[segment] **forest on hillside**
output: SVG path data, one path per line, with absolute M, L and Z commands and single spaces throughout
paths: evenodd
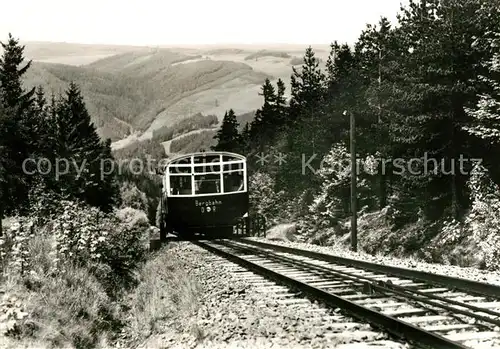
M 301 69 L 294 67 L 291 77 L 291 103 L 285 103 L 284 83 L 280 80 L 275 87 L 268 80 L 262 87 L 263 106 L 256 112 L 256 118 L 240 132 L 232 109 L 226 113 L 214 149 L 245 153 L 253 163 L 252 188 L 259 188 L 253 193 L 256 210 L 274 222 L 292 220 L 298 223 L 298 230 L 316 243 L 332 243 L 345 235 L 345 221 L 351 214 L 350 201 L 349 131 L 351 114 L 355 117 L 358 189 L 358 203 L 362 216 L 381 228 L 379 232 L 369 230 L 360 238 L 363 248 L 371 252 L 414 254 L 427 259 L 463 264 L 477 263 L 484 267 L 497 268 L 500 255 L 500 237 L 497 230 L 500 213 L 500 168 L 498 164 L 500 133 L 500 11 L 497 2 L 492 0 L 429 0 L 418 2 L 412 1 L 400 10 L 395 24 L 382 17 L 378 23 L 367 25 L 353 47 L 336 42 L 332 44 L 325 72 L 321 71 L 313 49 L 306 50 Z M 265 165 L 257 162 L 257 155 L 268 155 Z M 279 163 L 279 155 L 286 155 L 286 161 Z
M 149 213 L 154 221 L 156 203 L 153 199 L 160 193 L 156 178 L 148 174 L 135 174 L 130 165 L 121 171 L 111 151 L 111 139 L 101 139 L 87 109 L 80 87 L 69 81 L 64 92 L 57 95 L 46 93 L 43 86 L 26 90 L 21 80 L 31 67 L 31 61 L 25 61 L 24 48 L 10 33 L 6 41 L 1 43 L 3 50 L 0 62 L 0 267 L 2 271 L 0 278 L 4 300 L 0 306 L 2 343 L 14 340 L 13 347 L 27 346 L 56 347 L 94 348 L 103 340 L 113 340 L 125 325 L 125 295 L 133 290 L 138 281 L 137 275 L 147 259 L 150 225 Z
M 411 3 L 400 11 L 396 24 L 384 19 L 364 29 L 353 47 L 334 42 L 324 71 L 320 70 L 313 48 L 306 48 L 302 66 L 292 68 L 289 94 L 282 79 L 274 86 L 268 79 L 262 87 L 263 104 L 252 122 L 240 126 L 233 110 L 228 110 L 216 135 L 214 149 L 241 152 L 249 157 L 255 209 L 273 222 L 295 220 L 301 233 L 316 243 L 330 243 L 342 237 L 346 229 L 345 220 L 351 215 L 349 166 L 338 166 L 349 161 L 349 119 L 352 114 L 356 121 L 356 144 L 358 163 L 358 206 L 362 216 L 381 228 L 378 232 L 367 231 L 360 241 L 363 248 L 371 252 L 414 254 L 434 260 L 448 255 L 453 263 L 472 263 L 466 259 L 480 251 L 482 266 L 495 267 L 498 255 L 497 219 L 500 208 L 499 169 L 496 165 L 499 139 L 500 11 L 494 0 L 434 0 Z M 49 196 L 54 201 L 75 200 L 108 212 L 126 198 L 132 207 L 146 211 L 153 222 L 160 189 L 159 181 L 152 171 L 135 175 L 128 165 L 123 171 L 103 171 L 99 165 L 107 158 L 107 166 L 116 166 L 109 142 L 100 139 L 87 109 L 79 86 L 69 82 L 66 92 L 58 96 L 45 93 L 43 87 L 25 90 L 21 79 L 32 66 L 24 64 L 23 47 L 10 35 L 0 62 L 0 148 L 0 217 L 25 213 L 36 209 L 50 211 L 53 206 L 39 203 Z M 115 153 L 117 159 L 127 161 L 132 157 L 163 157 L 164 153 L 159 143 L 148 141 Z M 171 144 L 178 151 L 189 151 L 208 142 L 212 134 L 208 131 L 200 134 L 204 141 L 197 143 L 194 135 Z M 70 159 L 63 174 L 57 180 L 46 166 L 61 158 Z M 255 161 L 264 153 L 270 160 L 264 165 Z M 287 161 L 275 161 L 283 156 Z
M 146 160 L 146 154 L 160 160 L 166 156 L 161 145 L 152 141 L 144 142 L 117 152 L 111 152 L 111 140 L 101 138 L 86 105 L 80 86 L 70 80 L 64 92 L 59 94 L 47 93 L 42 85 L 29 89 L 23 87 L 23 78 L 31 68 L 32 61 L 25 62 L 24 49 L 16 38 L 9 34 L 8 41 L 2 44 L 4 51 L 0 61 L 0 147 L 2 151 L 0 159 L 0 217 L 31 214 L 49 219 L 61 209 L 58 203 L 65 200 L 75 201 L 108 213 L 119 207 L 132 207 L 148 213 L 150 220 L 154 222 L 160 190 L 160 181 L 153 168 L 138 172 L 130 163 L 131 159 Z
M 143 133 L 154 123 L 152 131 L 163 126 L 169 126 L 198 112 L 205 114 L 214 114 L 208 110 L 218 107 L 219 101 L 235 92 L 226 90 L 220 94 L 219 88 L 230 81 L 243 89 L 257 86 L 263 83 L 266 77 L 271 76 L 252 69 L 249 65 L 240 62 L 217 60 L 197 60 L 198 55 L 188 55 L 165 49 L 144 48 L 135 51 L 118 53 L 88 64 L 77 66 L 36 61 L 38 55 L 34 54 L 34 60 L 27 72 L 23 76 L 23 82 L 26 88 L 36 87 L 42 85 L 49 94 L 53 92 L 57 94 L 65 91 L 70 80 L 78 84 L 89 112 L 100 136 L 104 138 L 110 138 L 115 142 L 137 132 Z M 258 103 L 249 107 L 245 105 L 243 110 L 258 108 Z

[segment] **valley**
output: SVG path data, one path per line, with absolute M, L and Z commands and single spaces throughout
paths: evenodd
M 62 43 L 28 43 L 26 45 L 26 57 L 34 61 L 25 78 L 26 88 L 42 85 L 48 93 L 57 95 L 64 92 L 71 80 L 79 85 L 90 113 L 101 137 L 112 139 L 113 149 L 120 149 L 141 141 L 152 140 L 156 130 L 173 125 L 196 114 L 216 115 L 220 123 L 225 112 L 231 108 L 239 115 L 244 115 L 241 127 L 253 117 L 252 113 L 262 105 L 262 98 L 259 93 L 266 77 L 274 84 L 281 78 L 285 83 L 289 97 L 289 84 L 293 66 L 300 67 L 303 48 L 293 47 L 257 47 L 233 48 L 227 47 L 177 48 L 98 45 L 85 45 Z M 314 48 L 324 67 L 328 53 L 328 47 Z

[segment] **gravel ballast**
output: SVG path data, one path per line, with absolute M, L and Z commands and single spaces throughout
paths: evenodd
M 386 348 L 390 349 L 405 348 L 403 344 L 389 340 L 386 334 L 340 314 L 338 310 L 329 309 L 284 290 L 274 292 L 269 289 L 281 289 L 276 284 L 252 273 L 246 272 L 241 268 L 199 247 L 184 242 L 172 244 L 171 250 L 181 251 L 190 275 L 194 277 L 202 290 L 199 306 L 188 319 L 174 319 L 158 333 L 152 336 L 139 347 L 142 348 L 341 348 L 345 349 L 370 348 Z M 161 253 L 170 253 L 168 249 Z
M 279 240 L 272 240 L 260 237 L 252 237 L 248 240 L 254 240 L 288 247 L 297 248 L 347 258 L 397 267 L 410 269 L 437 274 L 466 279 L 474 281 L 492 284 L 500 286 L 500 272 L 492 272 L 470 267 L 463 267 L 448 265 L 429 263 L 414 260 L 410 258 L 406 259 L 387 256 L 373 255 L 361 252 L 354 252 L 338 246 L 321 246 L 300 242 L 295 242 Z

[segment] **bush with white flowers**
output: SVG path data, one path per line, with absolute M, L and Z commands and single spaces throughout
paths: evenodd
M 280 208 L 282 193 L 275 193 L 275 181 L 268 173 L 262 172 L 255 172 L 249 179 L 249 188 L 251 188 L 249 194 L 250 206 L 254 211 L 254 213 L 264 216 L 269 223 L 270 224 L 277 223 L 272 220 L 278 220 L 282 210 Z
M 104 213 L 95 208 L 85 206 L 69 201 L 63 203 L 63 213 L 54 220 L 53 229 L 55 237 L 57 255 L 56 259 L 58 267 L 62 269 L 69 263 L 90 269 L 95 275 L 109 287 L 113 288 L 118 283 L 125 282 L 130 279 L 133 269 L 141 262 L 145 260 L 148 247 L 145 240 L 149 226 L 147 218 L 143 212 L 130 208 L 121 209 L 109 214 Z
M 346 211 L 350 195 L 351 173 L 351 167 L 350 154 L 347 148 L 341 144 L 336 144 L 324 158 L 321 167 L 317 173 L 322 182 L 322 186 L 318 195 L 314 198 L 313 203 L 308 207 L 313 221 L 320 222 L 327 226 L 335 223 L 346 215 Z M 358 187 L 359 193 L 368 188 L 368 184 L 365 180 L 360 178 L 359 174 L 364 171 L 370 174 L 375 171 L 378 163 L 374 156 L 370 156 L 365 159 L 358 159 Z
M 471 233 L 472 239 L 479 244 L 484 255 L 484 260 L 485 264 L 488 269 L 499 269 L 500 265 L 500 188 L 491 180 L 486 169 L 481 166 L 476 166 L 473 171 L 469 184 L 473 201 L 471 210 L 465 221 L 466 226 Z
M 430 260 L 435 260 L 466 265 L 473 264 L 492 270 L 500 270 L 500 233 L 499 229 L 500 223 L 500 188 L 491 179 L 486 169 L 481 166 L 475 166 L 468 183 L 472 206 L 463 221 L 449 220 L 443 222 L 439 232 L 428 245 L 426 252 Z
M 33 221 L 22 217 L 15 217 L 10 227 L 0 239 L 0 258 L 5 276 L 16 274 L 23 275 L 30 271 L 30 262 L 28 247 L 29 239 L 33 237 L 34 231 Z

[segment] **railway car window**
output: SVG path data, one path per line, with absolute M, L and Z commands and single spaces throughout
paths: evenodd
M 192 195 L 191 177 L 192 176 L 170 176 L 170 194 L 173 195 Z
M 224 167 L 224 171 L 239 170 L 243 170 L 243 163 L 232 163 L 230 164 L 225 164 Z
M 195 156 L 194 159 L 194 164 L 211 163 L 216 162 L 220 162 L 220 156 L 218 155 L 202 155 L 200 156 Z
M 203 166 L 200 166 L 198 165 L 194 167 L 195 173 L 199 173 L 214 172 L 220 172 L 220 165 L 217 165 L 207 164 Z
M 223 155 L 223 162 L 235 161 L 242 160 L 239 158 L 237 158 L 233 156 L 227 155 Z
M 201 175 L 195 176 L 195 194 L 209 194 L 220 193 L 221 191 L 220 178 L 219 174 L 210 174 L 208 175 Z
M 185 158 L 173 161 L 172 164 L 191 164 L 191 158 L 189 157 L 187 158 Z
M 239 172 L 224 173 L 223 177 L 224 179 L 224 192 L 232 192 L 243 191 L 244 189 L 244 180 L 243 171 L 237 171 Z
M 170 166 L 169 169 L 169 173 L 183 173 L 190 174 L 191 172 L 191 167 L 186 167 Z

